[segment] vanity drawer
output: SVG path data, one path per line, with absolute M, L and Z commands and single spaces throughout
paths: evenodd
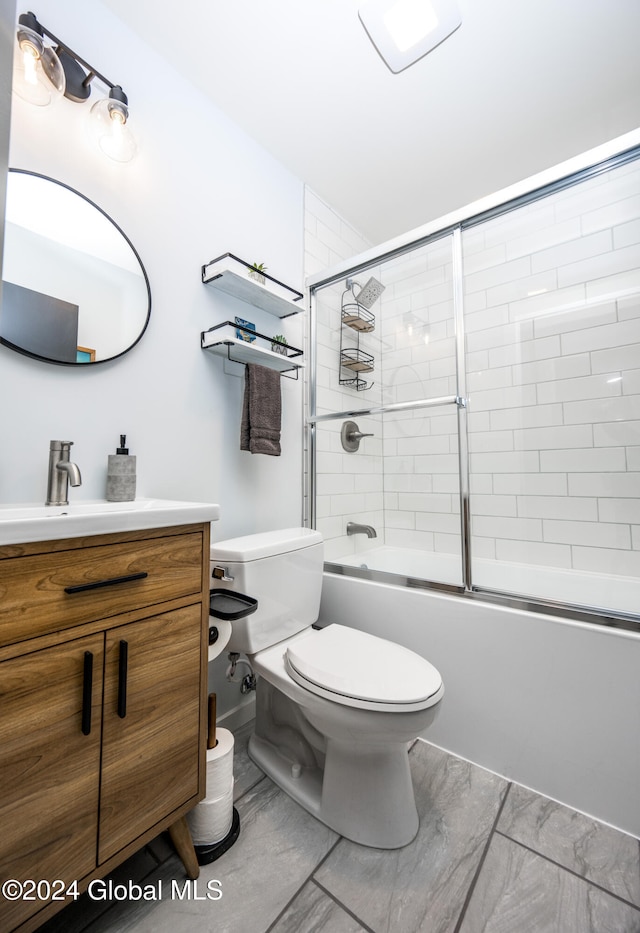
M 187 533 L 27 556 L 0 561 L 0 646 L 157 604 L 167 600 L 202 592 L 203 536 L 199 533 Z

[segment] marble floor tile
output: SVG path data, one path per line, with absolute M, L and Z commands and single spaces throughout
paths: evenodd
M 410 760 L 421 824 L 416 840 L 401 850 L 382 851 L 355 845 L 323 826 L 276 787 L 248 757 L 246 747 L 252 723 L 236 731 L 234 761 L 236 804 L 241 820 L 241 834 L 234 846 L 217 861 L 201 868 L 199 881 L 189 884 L 166 832 L 134 855 L 110 876 L 114 883 L 153 885 L 161 892 L 161 900 L 92 901 L 85 896 L 40 928 L 41 933 L 419 933 L 640 933 L 640 886 L 639 841 L 418 740 L 411 749 Z
M 198 896 L 182 899 L 172 895 L 174 880 L 181 891 L 185 886 L 184 870 L 177 857 L 173 857 L 147 880 L 148 884 L 163 878 L 162 900 L 157 902 L 118 905 L 111 916 L 103 915 L 90 933 L 209 933 L 264 933 L 280 914 L 338 839 L 337 835 L 308 814 L 265 778 L 237 803 L 241 824 L 240 836 L 232 848 L 218 861 L 201 867 L 200 877 L 190 891 Z
M 453 933 L 507 788 L 507 782 L 497 776 L 423 742 L 416 742 L 410 754 L 417 806 L 421 822 L 417 837 L 410 845 L 398 850 L 380 850 L 359 846 L 346 840 L 340 842 L 315 874 L 314 879 L 367 926 L 376 932 L 413 933 L 421 930 L 430 933 Z
M 268 933 L 301 933 L 305 931 L 316 933 L 368 933 L 361 924 L 314 883 L 309 881 Z
M 183 865 L 177 855 L 172 854 L 169 858 L 143 879 L 137 879 L 137 884 L 150 885 L 159 893 L 158 901 L 150 901 L 130 899 L 112 900 L 107 904 L 108 909 L 87 925 L 87 933 L 127 933 L 139 930 L 152 915 L 156 918 L 155 933 L 177 933 L 182 929 L 175 922 L 172 910 L 171 889 L 172 884 L 175 880 L 181 890 L 186 881 Z M 62 927 L 60 933 L 67 933 L 66 928 Z M 120 867 L 126 869 L 127 863 Z M 208 928 L 203 925 L 203 931 Z
M 580 813 L 518 785 L 511 785 L 497 828 L 499 831 L 622 898 L 640 907 L 640 844 L 638 840 Z
M 130 929 L 136 929 L 140 917 L 149 910 L 149 904 L 133 905 L 116 905 L 91 899 L 85 894 L 76 902 L 57 914 L 38 929 L 38 933 L 80 933 L 91 923 L 97 923 L 97 918 L 105 914 L 100 922 L 99 929 L 109 933 L 119 933 L 120 925 L 126 923 Z M 163 833 L 116 869 L 109 877 L 115 884 L 130 880 L 139 883 L 145 880 L 155 883 L 160 880 L 170 892 L 172 881 L 184 878 L 184 872 L 167 834 Z M 264 773 L 249 759 L 247 750 L 248 740 L 253 728 L 253 723 L 249 723 L 234 732 L 234 802 L 266 777 Z M 91 930 L 98 932 L 98 927 L 91 926 Z M 157 866 L 166 862 L 162 869 Z
M 81 933 L 93 921 L 110 909 L 108 902 L 90 898 L 87 894 L 83 894 L 78 900 L 71 903 L 39 928 L 37 933 Z M 160 860 L 156 856 L 161 851 L 166 859 L 168 853 L 174 853 L 169 843 L 164 841 L 163 837 L 158 837 L 157 846 L 144 847 L 115 869 L 109 877 L 115 884 L 126 883 L 130 880 L 138 882 L 158 870 Z
M 458 933 L 583 933 L 640 933 L 640 911 L 502 835 L 495 833 Z
M 253 731 L 254 723 L 250 722 L 235 730 L 234 731 L 234 760 L 233 764 L 234 778 L 234 801 L 238 799 L 265 777 L 264 773 L 257 767 L 249 757 L 247 749 L 249 738 Z

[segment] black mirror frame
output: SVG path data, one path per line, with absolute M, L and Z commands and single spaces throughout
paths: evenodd
M 84 367 L 110 362 L 123 356 L 135 347 L 145 333 L 150 319 L 152 302 L 150 285 L 148 276 L 139 254 L 129 238 L 111 216 L 88 197 L 69 185 L 49 176 L 29 170 L 10 167 L 7 172 L 32 176 L 50 182 L 66 189 L 84 200 L 108 220 L 128 244 L 140 266 L 146 287 L 148 302 L 147 313 L 144 325 L 135 341 L 120 353 L 104 359 L 85 362 L 77 362 L 56 360 L 29 351 L 7 340 L 0 335 L 0 344 L 5 346 L 25 356 L 48 363 L 61 366 Z

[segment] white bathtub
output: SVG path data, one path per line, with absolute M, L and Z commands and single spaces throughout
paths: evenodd
M 640 707 L 640 634 L 522 611 L 436 591 L 391 585 L 325 572 L 320 623 L 338 622 L 396 641 L 422 654 L 441 671 L 446 688 L 440 715 L 424 737 L 439 746 L 627 832 L 640 836 L 640 743 L 637 718 Z M 396 558 L 382 547 L 378 555 L 389 569 Z
M 640 613 L 640 579 L 621 576 L 590 573 L 476 558 L 473 562 L 473 584 L 483 589 L 586 607 L 623 613 Z M 383 545 L 364 548 L 355 553 L 332 559 L 332 563 L 352 567 L 396 574 L 406 577 L 454 585 L 462 585 L 461 557 L 457 555 Z
M 428 579 L 443 583 L 454 584 L 461 584 L 461 559 L 457 555 L 422 551 L 414 549 L 382 545 L 362 549 L 355 553 L 333 559 L 332 563 L 359 568 L 391 573 L 419 579 Z

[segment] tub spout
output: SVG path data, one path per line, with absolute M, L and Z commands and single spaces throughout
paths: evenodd
M 370 525 L 360 524 L 352 522 L 348 522 L 346 528 L 347 535 L 366 534 L 368 538 L 373 538 L 377 537 L 376 529 Z

